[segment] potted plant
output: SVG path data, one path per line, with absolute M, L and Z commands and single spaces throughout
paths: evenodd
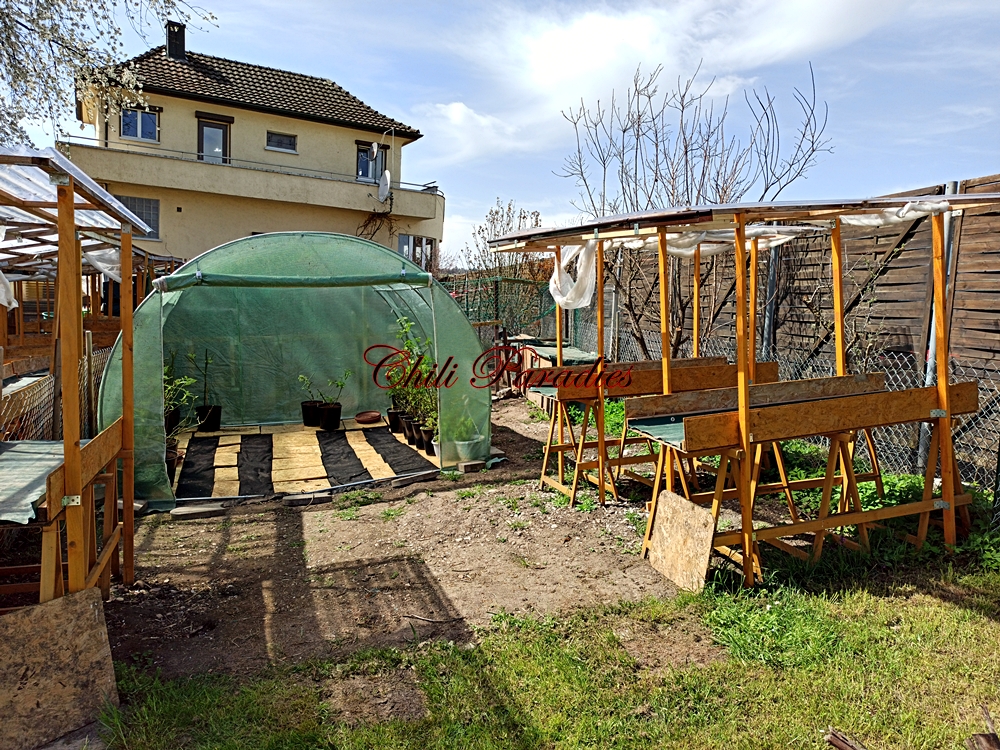
M 190 413 L 195 397 L 189 388 L 197 381 L 191 376 L 175 376 L 175 352 L 171 352 L 168 363 L 164 365 L 163 378 L 164 430 L 166 435 L 170 436 L 178 432 L 181 421 L 186 420 Z
M 436 415 L 430 415 L 425 420 L 420 429 L 426 452 L 432 456 L 436 455 L 435 437 L 436 435 L 437 419 Z
M 454 425 L 452 431 L 452 435 L 456 449 L 459 461 L 468 461 L 473 459 L 477 445 L 481 442 L 483 438 L 470 416 L 466 415 L 459 419 Z
M 201 406 L 196 407 L 195 411 L 198 419 L 198 432 L 215 432 L 221 428 L 221 405 L 209 404 L 209 368 L 213 361 L 206 348 L 204 355 L 203 363 L 199 364 L 196 354 L 192 352 L 188 353 L 187 358 L 201 375 L 203 383 L 203 398 Z
M 174 483 L 177 467 L 184 454 L 178 448 L 178 435 L 193 426 L 195 421 L 191 409 L 195 397 L 189 388 L 196 382 L 195 378 L 188 376 L 177 376 L 173 375 L 175 354 L 171 353 L 170 361 L 164 368 L 163 388 L 164 402 L 165 432 L 166 436 L 164 460 L 171 485 Z
M 325 431 L 334 431 L 340 429 L 342 413 L 342 404 L 338 401 L 347 382 L 353 373 L 349 370 L 345 370 L 341 378 L 328 380 L 328 386 L 337 389 L 335 396 L 329 397 L 321 393 L 324 402 L 319 408 L 320 428 Z
M 302 417 L 304 426 L 311 427 L 316 427 L 320 426 L 320 409 L 324 402 L 322 392 L 317 388 L 314 393 L 313 384 L 310 378 L 303 374 L 299 374 L 298 380 L 302 389 L 309 396 L 309 400 L 300 402 Z

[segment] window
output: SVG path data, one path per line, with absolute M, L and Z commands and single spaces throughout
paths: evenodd
M 198 159 L 206 162 L 220 164 L 229 164 L 229 124 L 202 120 L 198 121 Z
M 399 235 L 398 242 L 398 252 L 406 258 L 419 266 L 426 271 L 433 271 L 435 267 L 435 239 L 408 235 Z
M 121 112 L 121 137 L 155 142 L 159 142 L 159 132 L 158 111 L 148 111 L 136 109 L 126 109 Z
M 372 159 L 370 151 L 371 145 L 359 144 L 357 154 L 357 179 L 363 181 L 378 182 L 382 175 L 385 169 L 385 157 L 387 149 L 380 148 L 375 159 Z
M 159 239 L 160 200 L 155 199 L 116 195 L 115 197 L 128 209 L 150 227 L 150 232 L 144 235 L 135 234 L 135 238 Z
M 284 134 L 268 131 L 266 135 L 266 149 L 297 153 L 297 135 Z

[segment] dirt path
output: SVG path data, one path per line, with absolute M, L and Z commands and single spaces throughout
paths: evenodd
M 583 511 L 561 507 L 561 496 L 537 490 L 541 443 L 548 425 L 531 418 L 523 400 L 498 403 L 494 416 L 494 444 L 507 452 L 509 461 L 489 472 L 382 493 L 370 492 L 312 508 L 288 508 L 275 504 L 239 507 L 223 518 L 174 522 L 162 515 L 143 519 L 137 530 L 137 587 L 117 593 L 106 609 L 115 658 L 142 661 L 160 667 L 169 676 L 211 671 L 245 673 L 274 662 L 331 656 L 362 648 L 442 638 L 463 642 L 473 638 L 470 626 L 487 623 L 495 611 L 549 613 L 580 606 L 673 594 L 673 587 L 638 556 L 641 501 Z

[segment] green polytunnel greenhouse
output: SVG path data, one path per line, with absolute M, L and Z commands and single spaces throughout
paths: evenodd
M 456 464 L 461 444 L 463 457 L 487 459 L 490 445 L 490 391 L 472 370 L 482 350 L 478 335 L 446 289 L 416 265 L 381 245 L 354 236 L 313 232 L 286 232 L 251 236 L 212 249 L 156 282 L 157 289 L 137 308 L 134 320 L 136 496 L 149 500 L 151 509 L 173 508 L 174 498 L 166 472 L 163 388 L 164 364 L 172 362 L 175 375 L 195 377 L 195 405 L 203 404 L 207 382 L 208 403 L 221 404 L 223 427 L 301 422 L 300 402 L 305 399 L 299 380 L 301 374 L 321 385 L 351 369 L 353 373 L 340 399 L 345 417 L 363 410 L 385 411 L 391 405 L 387 389 L 375 381 L 376 369 L 365 358 L 374 362 L 392 347 L 400 348 L 400 319 L 413 323 L 407 336 L 422 343 L 431 340 L 433 357 L 440 364 L 452 359 L 450 385 L 437 388 L 442 467 Z M 99 397 L 99 418 L 102 430 L 121 414 L 121 338 L 108 362 Z M 207 354 L 210 363 L 206 379 L 199 370 Z

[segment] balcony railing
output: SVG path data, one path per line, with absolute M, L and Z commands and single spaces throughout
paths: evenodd
M 106 150 L 194 162 L 219 164 L 215 162 L 205 162 L 200 159 L 198 152 L 181 151 L 135 142 L 122 143 L 109 141 L 106 146 L 103 140 L 84 136 L 69 135 L 64 142 L 73 145 L 79 145 Z M 233 167 L 268 172 L 368 185 L 377 186 L 377 181 L 362 179 L 350 174 L 234 158 L 230 157 L 222 166 Z M 394 180 L 391 184 L 391 188 L 444 196 L 440 188 L 433 182 L 422 184 Z

